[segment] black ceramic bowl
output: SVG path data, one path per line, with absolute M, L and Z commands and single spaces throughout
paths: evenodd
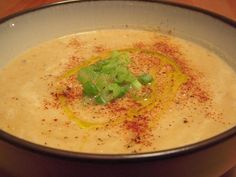
M 236 52 L 235 48 L 236 40 L 236 23 L 224 17 L 199 9 L 191 7 L 167 2 L 141 1 L 69 1 L 50 5 L 11 16 L 2 20 L 0 24 L 0 67 L 9 62 L 11 58 L 30 47 L 40 42 L 53 38 L 82 31 L 105 28 L 123 28 L 128 26 L 132 28 L 157 28 L 163 32 L 171 30 L 178 36 L 204 45 L 206 40 L 210 45 L 206 45 L 212 49 L 223 51 L 226 56 L 226 60 L 236 71 Z M 174 149 L 156 152 L 139 154 L 109 155 L 90 154 L 70 152 L 54 149 L 34 144 L 23 140 L 8 134 L 0 129 L 0 176 L 21 177 L 133 177 L 219 177 L 228 170 L 236 165 L 236 126 L 219 135 L 198 143 Z

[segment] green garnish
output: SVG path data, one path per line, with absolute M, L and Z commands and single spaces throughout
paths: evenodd
M 95 100 L 97 104 L 106 104 L 108 102 L 100 95 L 96 97 L 95 96 Z
M 141 84 L 145 85 L 152 82 L 153 78 L 151 75 L 147 74 L 143 74 L 139 76 L 138 79 Z
M 117 84 L 118 83 L 112 83 L 110 84 L 101 91 L 100 95 L 108 102 L 109 102 L 119 97 L 122 91 L 122 87 Z
M 135 80 L 131 83 L 131 85 L 132 87 L 138 90 L 141 89 L 142 85 L 137 79 Z
M 129 71 L 128 66 L 130 62 L 129 52 L 123 52 L 113 51 L 109 57 L 101 60 L 93 64 L 86 67 L 81 68 L 78 73 L 77 79 L 81 83 L 83 87 L 83 91 L 84 95 L 93 99 L 95 103 L 100 104 L 106 104 L 116 99 L 122 97 L 131 89 L 141 90 L 142 85 L 145 85 L 153 80 L 152 76 L 148 74 L 143 74 L 137 78 L 133 73 Z
M 94 84 L 92 83 L 94 82 L 88 81 L 87 82 L 83 84 L 83 86 L 84 90 L 83 90 L 85 95 L 88 96 L 96 96 L 99 92 L 97 86 Z
M 82 85 L 83 85 L 87 82 L 89 81 L 93 81 L 98 76 L 96 72 L 90 67 L 85 67 L 87 68 L 83 68 L 79 71 L 77 79 L 79 80 Z

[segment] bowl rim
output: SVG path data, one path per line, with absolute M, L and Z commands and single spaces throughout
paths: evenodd
M 202 150 L 207 149 L 224 141 L 226 141 L 232 138 L 236 138 L 236 126 L 235 126 L 224 132 L 212 137 L 199 142 L 175 148 L 168 149 L 159 151 L 129 154 L 106 154 L 90 153 L 76 152 L 64 150 L 48 147 L 38 144 L 19 138 L 4 131 L 0 129 L 0 139 L 14 146 L 19 147 L 24 150 L 33 152 L 34 153 L 39 153 L 43 155 L 59 158 L 65 159 L 87 161 L 92 161 L 109 162 L 113 161 L 113 163 L 119 162 L 140 161 L 146 160 L 167 159 L 174 157 L 178 157 L 184 155 L 188 155 Z M 167 6 L 179 7 L 185 9 L 201 13 L 219 20 L 224 23 L 233 27 L 236 28 L 236 21 L 227 17 L 221 15 L 211 11 L 197 7 L 185 4 L 170 1 L 154 0 L 127 0 L 131 2 L 156 3 L 163 4 Z M 64 5 L 70 3 L 81 3 L 103 1 L 103 2 L 122 1 L 128 1 L 126 0 L 69 0 L 70 1 L 66 0 L 57 2 L 45 4 L 41 6 L 25 10 L 12 14 L 0 19 L 0 25 L 5 22 L 15 17 L 32 12 L 42 9 L 49 8 L 55 6 Z

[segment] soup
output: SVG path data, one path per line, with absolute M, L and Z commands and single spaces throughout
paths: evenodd
M 66 36 L 43 43 L 27 51 L 16 58 L 0 71 L 1 98 L 0 107 L 0 128 L 9 133 L 26 140 L 39 144 L 59 149 L 80 152 L 115 154 L 124 153 L 134 153 L 164 150 L 178 147 L 198 142 L 216 135 L 236 125 L 236 81 L 235 72 L 216 54 L 191 42 L 168 35 L 149 31 L 125 29 L 115 29 L 113 30 L 103 30 L 80 33 Z M 91 75 L 93 85 L 85 85 L 80 78 L 79 74 L 83 69 L 100 66 L 102 62 L 102 70 L 108 69 L 101 75 L 100 69 L 91 71 L 97 75 Z M 110 75 L 115 73 L 122 73 L 112 78 L 117 81 L 112 83 Z M 103 83 L 100 89 L 93 89 L 94 83 L 99 84 Z M 121 58 L 125 58 L 124 66 L 119 63 Z M 110 63 L 109 59 L 113 61 L 114 57 L 118 63 Z M 107 99 L 99 98 L 103 94 Z M 120 95 L 122 89 L 127 89 Z M 107 63 L 111 65 L 110 70 Z

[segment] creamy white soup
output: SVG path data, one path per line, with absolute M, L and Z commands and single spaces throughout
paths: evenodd
M 115 30 L 101 30 L 75 34 L 55 39 L 41 44 L 29 50 L 17 57 L 0 70 L 1 99 L 0 106 L 0 128 L 5 131 L 20 138 L 39 144 L 59 149 L 79 152 L 100 153 L 135 153 L 164 150 L 194 143 L 214 136 L 236 125 L 236 72 L 213 52 L 191 42 L 161 33 L 141 30 L 117 29 Z M 108 72 L 104 71 L 101 75 L 92 77 L 92 87 L 84 83 L 78 74 L 85 68 L 97 66 L 102 63 L 102 71 L 108 68 Z M 111 63 L 110 71 L 106 60 L 116 56 L 116 63 Z M 110 76 L 117 72 L 121 73 L 112 80 Z M 101 74 L 98 68 L 91 73 Z M 98 97 L 105 93 L 105 99 Z M 116 81 L 117 77 L 123 81 Z M 118 65 L 124 61 L 123 66 Z

